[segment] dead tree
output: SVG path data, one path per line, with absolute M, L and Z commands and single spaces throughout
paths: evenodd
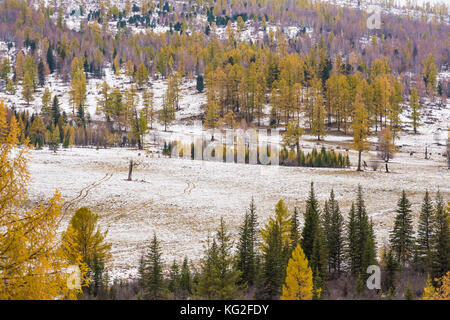
M 133 165 L 133 160 L 130 160 L 129 167 L 128 177 L 127 181 L 132 181 L 132 177 Z
M 128 176 L 127 181 L 132 181 L 132 173 L 134 168 L 138 167 L 143 164 L 143 161 L 134 161 L 131 159 L 130 158 L 129 167 Z M 140 157 L 140 152 L 139 155 Z

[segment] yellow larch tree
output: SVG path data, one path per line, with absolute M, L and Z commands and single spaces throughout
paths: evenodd
M 15 117 L 11 116 L 8 122 L 7 117 L 7 110 L 4 103 L 0 100 L 0 258 L 0 300 L 5 299 L 74 299 L 80 293 L 80 289 L 69 289 L 67 285 L 68 275 L 66 271 L 69 266 L 69 262 L 62 249 L 58 231 L 61 220 L 61 211 L 62 199 L 60 194 L 57 190 L 52 198 L 46 203 L 32 209 L 25 209 L 25 203 L 28 199 L 26 190 L 30 179 L 28 168 L 29 151 L 27 139 L 21 147 L 18 140 L 19 131 Z
M 287 242 L 289 242 L 291 233 L 292 225 L 291 216 L 288 209 L 286 205 L 281 198 L 275 206 L 275 216 L 269 218 L 268 222 L 265 226 L 261 231 L 261 235 L 264 243 L 263 246 L 263 251 L 265 251 L 267 247 L 269 234 L 275 224 L 279 226 L 281 233 L 282 240 L 283 246 Z
M 362 88 L 358 90 L 354 103 L 354 110 L 352 126 L 353 132 L 353 148 L 358 151 L 358 166 L 357 171 L 361 171 L 361 156 L 363 151 L 369 149 L 369 144 L 367 140 L 369 136 L 369 130 L 370 126 L 368 113 L 363 102 L 362 97 Z
M 287 266 L 285 283 L 282 288 L 282 293 L 281 300 L 313 300 L 313 283 L 312 270 L 308 265 L 308 261 L 300 245 L 297 245 L 296 249 L 293 252 Z

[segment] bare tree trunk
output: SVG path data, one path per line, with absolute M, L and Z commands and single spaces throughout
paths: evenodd
M 133 165 L 133 160 L 130 160 L 129 168 L 128 179 L 126 180 L 131 181 L 132 181 L 132 177 Z
M 363 151 L 359 150 L 358 157 L 358 166 L 357 171 L 362 171 L 361 168 L 361 156 L 362 152 Z

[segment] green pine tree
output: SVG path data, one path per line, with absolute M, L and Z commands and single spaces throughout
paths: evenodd
M 429 195 L 428 189 L 426 190 L 422 204 L 421 210 L 419 218 L 417 236 L 416 243 L 417 249 L 418 261 L 423 267 L 427 272 L 431 271 L 432 255 L 432 243 L 434 226 L 433 225 L 434 219 L 432 201 Z
M 166 289 L 164 285 L 163 272 L 162 267 L 161 254 L 162 256 L 161 250 L 160 243 L 157 238 L 155 233 L 146 253 L 141 261 L 140 270 L 140 277 L 143 290 L 143 298 L 150 300 L 157 300 L 165 298 L 166 294 Z
M 169 276 L 169 281 L 168 288 L 171 293 L 172 293 L 174 298 L 177 298 L 179 289 L 180 287 L 180 280 L 181 276 L 179 267 L 176 261 L 177 260 L 174 260 L 170 269 Z
M 181 269 L 180 280 L 181 299 L 185 299 L 191 295 L 193 291 L 193 281 L 187 257 L 185 257 L 183 261 L 183 264 Z
M 271 226 L 267 236 L 267 242 L 265 250 L 263 251 L 263 255 L 262 278 L 261 287 L 257 296 L 258 299 L 278 299 L 281 293 L 281 287 L 284 279 L 285 265 L 284 267 L 283 246 L 282 237 L 279 223 L 276 223 Z
M 325 202 L 323 218 L 323 222 L 327 245 L 328 255 L 328 268 L 329 272 L 340 272 L 343 258 L 343 241 L 344 243 L 343 226 L 344 221 L 340 211 L 338 202 L 335 199 L 333 188 L 330 193 L 330 197 L 329 200 Z
M 254 200 L 252 197 L 249 209 L 245 214 L 243 224 L 240 229 L 238 248 L 237 267 L 241 272 L 241 283 L 245 283 L 249 286 L 254 285 L 258 271 L 257 258 L 258 252 L 257 254 L 258 245 L 257 236 L 258 232 L 256 210 Z
M 300 242 L 301 237 L 300 234 L 300 230 L 298 218 L 298 211 L 296 206 L 294 210 L 291 220 L 291 232 L 290 236 L 291 246 L 291 252 L 295 249 Z
M 229 300 L 239 297 L 243 291 L 243 287 L 238 284 L 241 275 L 240 271 L 234 268 L 231 253 L 232 243 L 229 235 L 226 229 L 223 218 L 221 218 L 220 225 L 212 245 L 207 252 L 207 256 L 202 266 L 202 274 L 200 278 L 199 289 L 198 293 L 203 297 L 210 299 Z
M 394 252 L 396 259 L 404 266 L 411 261 L 413 255 L 414 249 L 414 233 L 412 223 L 411 208 L 410 210 L 411 204 L 406 196 L 406 193 L 403 189 L 402 195 L 398 202 L 397 215 L 394 222 L 394 227 L 390 235 L 390 243 Z
M 319 224 L 319 205 L 317 200 L 315 196 L 313 183 L 311 181 L 311 186 L 309 196 L 306 203 L 306 208 L 304 216 L 304 225 L 301 236 L 301 246 L 309 262 L 311 259 L 312 251 L 313 251 L 315 232 L 316 234 Z
M 434 211 L 435 229 L 433 237 L 433 249 L 432 270 L 433 278 L 438 278 L 443 276 L 450 268 L 450 233 L 449 224 L 450 218 L 448 217 L 449 213 L 444 207 L 444 203 L 441 195 L 439 190 L 436 197 L 436 203 Z

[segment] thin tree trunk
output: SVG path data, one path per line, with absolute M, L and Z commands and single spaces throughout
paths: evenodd
M 359 150 L 358 155 L 358 166 L 357 171 L 362 171 L 361 168 L 361 156 L 362 152 L 363 151 Z
M 132 176 L 133 164 L 133 160 L 130 160 L 129 166 L 128 179 L 127 179 L 128 181 L 132 181 Z

